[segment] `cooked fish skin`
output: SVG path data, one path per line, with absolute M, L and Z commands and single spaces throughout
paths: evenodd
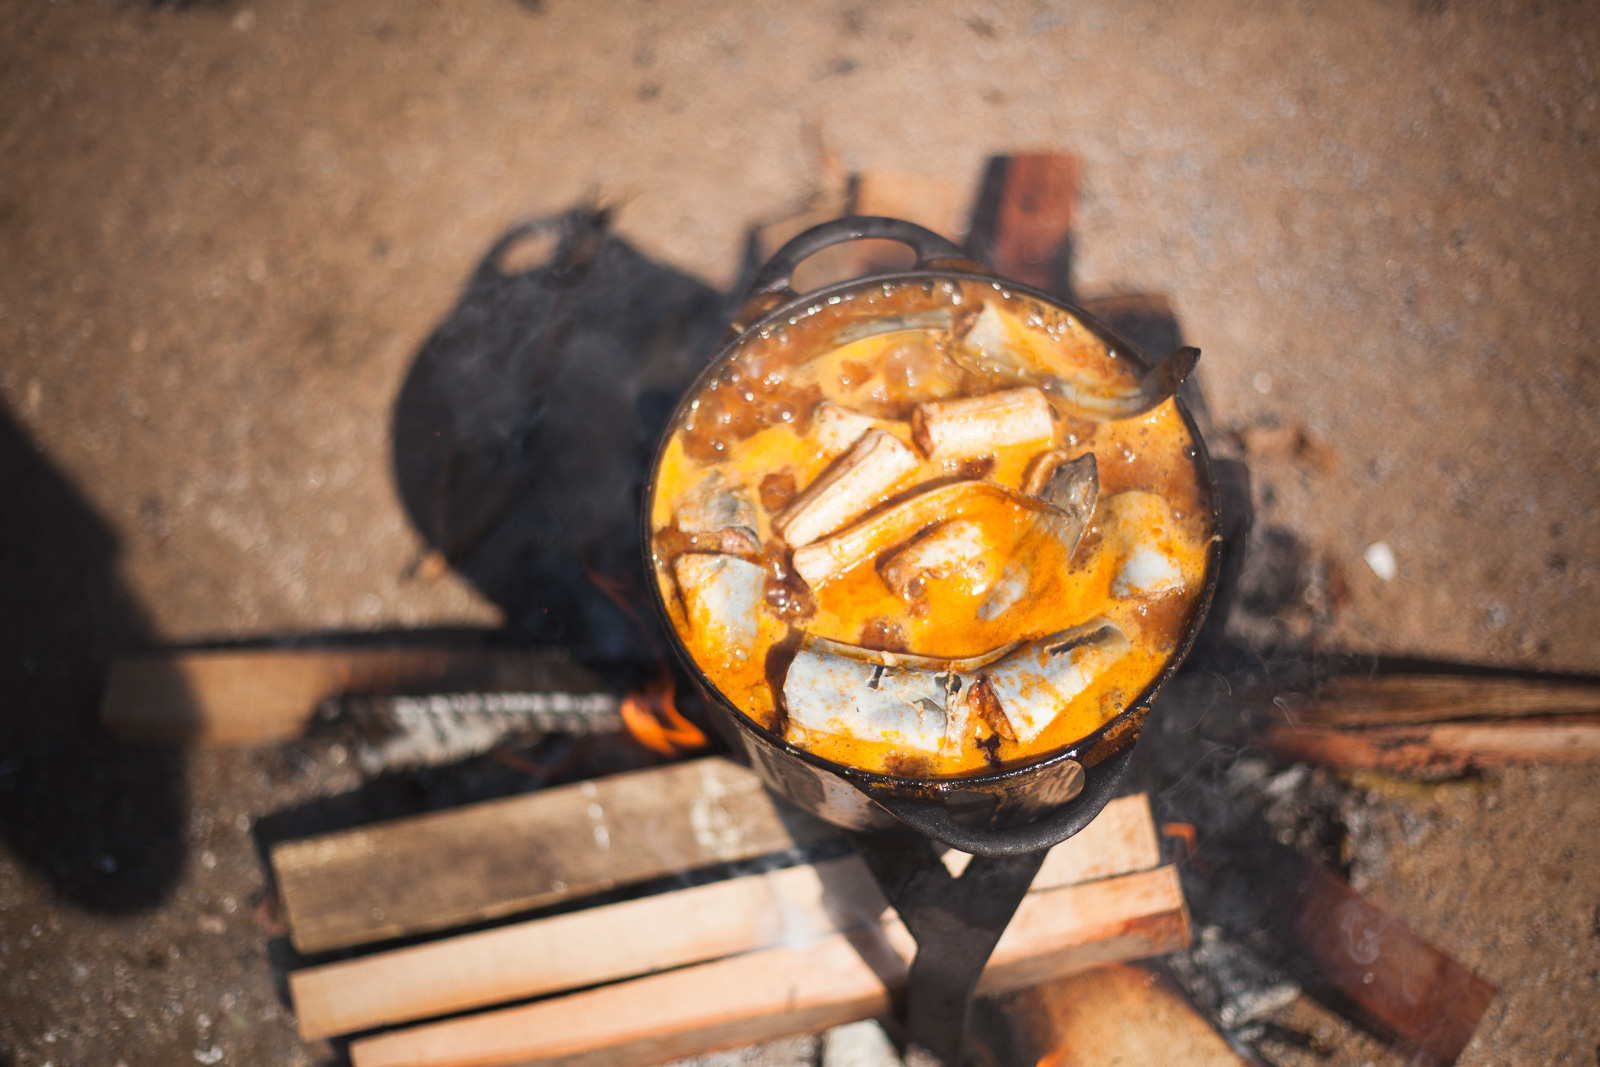
M 890 742 L 948 755 L 958 752 L 965 738 L 970 713 L 965 694 L 978 672 L 1015 651 L 1017 642 L 1008 643 L 979 656 L 951 659 L 865 648 L 807 634 L 786 675 L 783 690 L 791 727 L 813 732 Z
M 735 660 L 745 660 L 753 653 L 758 631 L 758 610 L 764 588 L 765 572 L 761 566 L 735 555 L 700 553 L 686 553 L 673 560 L 673 570 L 689 622 L 704 647 L 724 649 Z
M 1032 537 L 1043 536 L 1054 538 L 1061 544 L 1066 558 L 1070 560 L 1075 554 L 1098 501 L 1099 486 L 1096 461 L 1093 453 L 1086 453 L 1076 459 L 1058 464 L 1044 477 L 1036 496 L 1051 506 L 1050 510 L 1037 513 L 1032 520 L 1030 535 L 1019 542 L 1020 546 L 1026 546 Z M 986 621 L 996 618 L 1020 601 L 1031 585 L 1031 552 L 1019 549 L 1008 562 L 978 610 L 978 617 Z
M 1106 620 L 1097 620 L 1028 644 L 993 664 L 984 674 L 1019 742 L 1028 743 L 1049 725 L 1063 709 L 1131 648 L 1128 639 L 1117 626 Z
M 900 745 L 937 755 L 945 745 L 948 730 L 947 683 L 953 676 L 925 670 L 890 667 L 840 655 L 804 644 L 787 670 L 783 690 L 790 728 Z
M 1201 354 L 1198 348 L 1186 346 L 1175 350 L 1142 375 L 1136 384 L 1129 386 L 1111 386 L 1074 380 L 1062 375 L 1051 376 L 1040 383 L 1043 389 L 1089 417 L 1104 421 L 1115 421 L 1134 417 L 1147 413 L 1173 397 L 1195 367 Z
M 936 308 L 898 315 L 869 318 L 841 329 L 831 340 L 832 347 L 839 347 L 870 337 L 896 332 L 920 330 L 950 331 L 954 322 L 954 312 L 948 308 Z
M 1172 545 L 1171 528 L 1173 520 L 1166 502 L 1156 494 L 1140 491 L 1128 491 L 1111 496 L 1106 503 L 1108 541 L 1121 558 L 1111 585 L 1111 595 L 1126 598 L 1158 595 L 1181 589 L 1184 583 L 1182 570 Z
M 1045 480 L 1043 486 L 1034 494 L 1056 509 L 1064 516 L 1076 521 L 1079 535 L 1095 510 L 1099 494 L 1098 466 L 1095 456 L 1091 451 L 1076 458 L 1057 465 Z M 1074 536 L 1071 543 L 1075 546 L 1079 537 Z
M 694 489 L 685 495 L 674 510 L 674 519 L 679 529 L 687 533 L 718 535 L 719 546 L 728 551 L 759 552 L 760 546 L 755 507 L 746 494 L 728 486 L 721 471 L 711 470 Z
M 1115 421 L 1144 414 L 1172 397 L 1196 366 L 1201 350 L 1187 346 L 1178 348 L 1141 375 L 1136 384 L 1117 384 L 1087 375 L 1077 375 L 1058 367 L 1048 368 L 1026 357 L 1013 337 L 1013 331 L 1025 329 L 987 303 L 979 314 L 970 319 L 953 356 L 962 364 L 978 372 L 1033 383 L 1086 416 L 1101 421 Z

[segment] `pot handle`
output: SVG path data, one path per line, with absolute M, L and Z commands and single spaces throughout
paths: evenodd
M 913 830 L 958 850 L 977 856 L 1000 857 L 1043 851 L 1078 833 L 1097 816 L 1113 796 L 1133 754 L 1133 745 L 1129 744 L 1100 763 L 1077 797 L 1038 820 L 1021 826 L 996 829 L 974 828 L 958 821 L 943 807 L 936 804 L 876 797 L 872 799 Z
M 963 249 L 932 231 L 904 220 L 873 216 L 848 216 L 820 224 L 794 237 L 779 249 L 758 272 L 731 329 L 732 334 L 742 333 L 753 322 L 772 309 L 799 296 L 792 287 L 793 273 L 802 261 L 831 246 L 854 240 L 869 239 L 891 240 L 907 245 L 916 253 L 916 270 L 941 269 L 991 274 L 988 268 L 974 259 Z

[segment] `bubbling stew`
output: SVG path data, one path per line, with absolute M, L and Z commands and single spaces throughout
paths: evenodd
M 1170 396 L 1152 390 L 1151 376 L 1069 313 L 987 283 L 952 279 L 888 284 L 828 297 L 777 325 L 747 335 L 686 403 L 659 456 L 650 522 L 652 564 L 673 628 L 706 678 L 742 713 L 801 748 L 837 763 L 907 778 L 959 776 L 1027 763 L 1081 740 L 1124 710 L 1155 679 L 1186 639 L 1205 584 L 1213 511 L 1189 429 Z

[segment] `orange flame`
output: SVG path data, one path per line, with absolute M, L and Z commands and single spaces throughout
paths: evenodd
M 1183 853 L 1177 858 L 1181 861 L 1186 860 L 1197 850 L 1198 836 L 1196 828 L 1191 824 L 1176 822 L 1168 822 L 1161 825 L 1161 832 L 1164 836 L 1177 839 L 1182 842 Z
M 634 738 L 651 750 L 670 757 L 705 747 L 707 739 L 701 730 L 682 716 L 675 707 L 673 678 L 670 672 L 664 672 L 646 685 L 643 692 L 630 694 L 623 700 L 620 710 L 624 724 Z

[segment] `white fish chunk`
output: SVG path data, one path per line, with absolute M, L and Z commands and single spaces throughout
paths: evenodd
M 721 472 L 713 470 L 709 472 L 695 488 L 684 495 L 674 510 L 674 521 L 683 532 L 695 534 L 717 534 L 723 548 L 755 553 L 760 551 L 755 508 L 748 496 L 728 486 Z
M 960 346 L 954 354 L 958 362 L 978 372 L 1034 382 L 1047 392 L 1071 404 L 1082 415 L 1102 421 L 1126 419 L 1151 410 L 1173 396 L 1194 368 L 1201 352 L 1193 347 L 1181 347 L 1141 374 L 1136 382 L 1109 380 L 1086 370 L 1065 365 L 1044 366 L 1028 352 L 1028 345 L 1020 338 L 1039 331 L 1025 326 L 987 302 L 979 314 L 971 318 L 960 338 Z
M 965 358 L 961 361 L 986 374 L 1010 377 L 1025 377 L 1032 368 L 1020 359 L 1006 316 L 991 304 L 985 303 L 980 312 L 971 319 L 966 331 L 960 338 Z
M 810 437 L 824 455 L 831 457 L 847 451 L 869 430 L 873 428 L 874 420 L 871 416 L 845 408 L 828 400 L 823 400 L 813 408 Z
M 1029 541 L 1036 536 L 1057 539 L 1069 561 L 1073 557 L 1098 500 L 1097 464 L 1093 453 L 1086 453 L 1075 460 L 1050 461 L 1053 465 L 1045 466 L 1036 461 L 1029 479 L 1030 492 L 1051 506 L 1051 510 L 1034 515 L 1029 533 L 978 610 L 979 619 L 988 620 L 998 617 L 1022 599 L 1032 584 L 1032 553 L 1026 550 Z M 1045 453 L 1046 458 L 1064 453 Z
M 1111 586 L 1111 595 L 1121 598 L 1158 595 L 1182 588 L 1184 581 L 1181 567 L 1172 547 L 1172 516 L 1164 500 L 1155 494 L 1139 491 L 1127 491 L 1106 500 L 1108 542 L 1120 559 Z
M 805 644 L 789 666 L 783 687 L 790 725 L 808 731 L 901 745 L 935 755 L 942 749 L 947 733 L 947 681 L 953 677 L 923 670 L 896 668 L 831 653 Z
M 893 435 L 881 429 L 867 430 L 850 450 L 827 470 L 774 519 L 774 528 L 794 547 L 804 546 L 842 527 L 869 509 L 919 465 L 916 454 Z
M 982 527 L 968 520 L 957 519 L 940 523 L 885 560 L 879 567 L 879 573 L 885 582 L 901 599 L 909 601 L 916 597 L 924 579 L 942 579 L 961 572 L 968 580 L 975 595 L 987 587 L 989 579 L 985 556 L 989 549 Z
M 689 553 L 677 557 L 673 563 L 674 572 L 692 630 L 704 646 L 723 652 L 735 660 L 747 659 L 753 652 L 757 636 L 758 610 L 764 587 L 764 571 L 760 566 L 734 555 Z
M 1025 744 L 1037 736 L 1078 696 L 1128 651 L 1130 645 L 1122 631 L 1109 621 L 1097 620 L 1031 643 L 993 664 L 986 673 L 991 689 L 1018 740 Z
M 1015 641 L 974 657 L 951 659 L 871 649 L 807 635 L 786 674 L 783 693 L 791 726 L 800 730 L 898 744 L 928 752 L 957 753 L 964 739 L 969 712 L 963 695 L 976 673 L 1017 649 Z

